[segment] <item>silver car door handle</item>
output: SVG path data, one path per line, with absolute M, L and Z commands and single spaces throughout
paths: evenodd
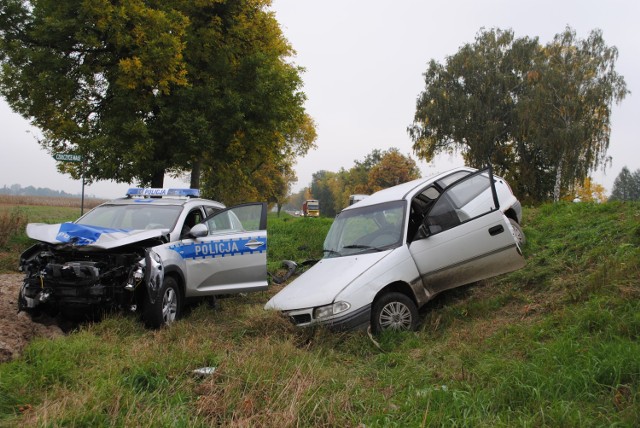
M 501 225 L 496 225 L 498 226 L 494 226 L 488 229 L 489 234 L 492 236 L 494 236 L 504 232 L 504 227 Z
M 264 245 L 264 242 L 256 240 L 251 240 L 245 244 L 245 246 L 250 248 L 253 249 L 260 247 Z

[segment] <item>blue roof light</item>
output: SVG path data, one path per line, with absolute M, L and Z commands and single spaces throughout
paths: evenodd
M 199 189 L 183 188 L 171 188 L 166 190 L 168 190 L 168 195 L 171 196 L 195 197 L 199 197 L 200 195 Z
M 179 188 L 129 188 L 126 194 L 127 197 L 157 197 L 168 196 L 191 197 L 199 197 L 200 195 L 199 189 Z

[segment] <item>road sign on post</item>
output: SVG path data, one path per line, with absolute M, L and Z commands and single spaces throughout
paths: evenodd
M 57 161 L 72 162 L 82 162 L 82 155 L 78 154 L 64 153 L 55 153 L 53 158 Z
M 83 158 L 81 154 L 65 153 L 55 153 L 53 156 L 56 161 L 67 162 L 83 162 Z M 84 174 L 84 163 L 82 169 L 82 182 L 81 205 L 81 216 L 83 215 L 84 209 L 84 189 L 85 185 Z

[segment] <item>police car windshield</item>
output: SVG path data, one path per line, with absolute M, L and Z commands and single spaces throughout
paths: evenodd
M 404 201 L 395 201 L 354 209 L 344 210 L 335 219 L 328 233 L 324 243 L 325 258 L 348 256 L 370 252 L 376 252 L 396 247 L 402 243 L 405 205 Z
M 77 224 L 89 225 L 108 228 L 134 230 L 135 229 L 173 229 L 182 210 L 182 206 L 139 204 L 141 205 L 106 205 L 98 206 L 76 221 Z

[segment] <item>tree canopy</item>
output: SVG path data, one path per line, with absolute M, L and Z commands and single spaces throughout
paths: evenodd
M 104 0 L 4 0 L 0 6 L 0 91 L 13 109 L 29 120 L 42 131 L 41 145 L 50 152 L 71 152 L 83 155 L 86 160 L 84 175 L 89 182 L 104 179 L 160 186 L 165 173 L 202 172 L 205 179 L 203 188 L 210 196 L 223 200 L 214 192 L 232 176 L 246 177 L 264 168 L 262 183 L 249 186 L 248 193 L 276 193 L 274 183 L 265 184 L 266 177 L 290 182 L 293 162 L 312 147 L 315 136 L 314 124 L 304 111 L 305 94 L 301 91 L 301 69 L 290 62 L 293 51 L 283 35 L 273 13 L 268 10 L 270 0 L 174 0 L 165 2 L 130 0 L 115 3 Z M 59 168 L 79 178 L 80 165 L 60 163 Z M 198 177 L 191 183 L 199 186 Z
M 363 161 L 355 161 L 353 167 L 348 170 L 342 169 L 337 172 L 321 170 L 313 174 L 310 188 L 301 191 L 310 197 L 319 200 L 322 216 L 334 216 L 347 206 L 350 194 L 370 194 L 382 189 L 390 187 L 409 181 L 420 178 L 420 172 L 414 160 L 408 156 L 402 155 L 397 148 L 391 148 L 385 151 L 376 149 L 366 156 Z M 295 200 L 301 200 L 294 196 Z
M 570 192 L 577 183 L 583 183 L 591 171 L 606 165 L 609 141 L 611 108 L 613 102 L 620 102 L 628 92 L 623 77 L 615 72 L 617 49 L 606 45 L 599 30 L 592 31 L 587 39 L 578 39 L 573 29 L 568 28 L 545 46 L 540 45 L 537 38 L 516 38 L 511 30 L 481 30 L 474 42 L 463 46 L 441 65 L 432 59 L 425 73 L 425 90 L 418 96 L 413 123 L 408 129 L 418 156 L 429 161 L 437 154 L 459 152 L 468 165 L 478 167 L 492 163 L 496 172 L 508 179 L 521 199 L 533 202 L 559 198 L 561 193 Z
M 624 166 L 621 171 L 614 181 L 614 185 L 609 200 L 626 201 L 636 201 L 640 200 L 640 169 L 636 170 L 632 174 L 626 166 Z

